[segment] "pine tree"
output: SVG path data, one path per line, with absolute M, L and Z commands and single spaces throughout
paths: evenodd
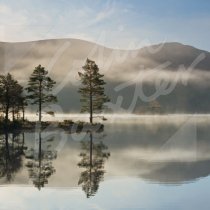
M 20 101 L 20 108 L 22 111 L 22 120 L 24 123 L 25 119 L 25 109 L 28 105 L 28 103 L 26 97 L 22 97 L 22 99 L 21 97 L 19 103 Z
M 106 84 L 103 79 L 104 75 L 103 75 L 99 73 L 99 69 L 95 62 L 91 60 L 87 59 L 85 64 L 83 67 L 84 72 L 78 72 L 79 76 L 81 80 L 82 86 L 79 90 L 79 92 L 81 95 L 81 99 L 82 107 L 81 112 L 86 112 L 90 113 L 90 122 L 92 125 L 93 121 L 93 114 L 96 113 L 101 113 L 101 111 L 105 108 L 104 104 L 109 101 L 109 98 L 105 95 L 104 90 L 104 85 Z
M 44 70 L 46 69 L 40 65 L 34 69 L 34 70 L 29 79 L 28 86 L 26 89 L 28 93 L 28 95 L 27 97 L 30 101 L 32 105 L 38 105 L 39 121 L 40 126 L 41 124 L 41 120 L 42 116 L 41 111 L 42 113 L 42 108 L 43 104 L 53 103 L 57 101 L 57 97 L 52 94 L 51 93 L 53 88 L 56 83 L 55 81 L 51 79 L 48 75 L 48 71 Z
M 15 119 L 15 114 L 19 115 L 19 114 L 21 107 L 21 102 L 25 97 L 23 95 L 23 88 L 20 84 L 16 83 L 18 84 L 15 84 L 14 89 L 14 94 L 11 101 L 12 111 L 11 109 L 12 115 L 13 123 Z
M 1 108 L 3 112 L 4 114 L 5 112 L 5 124 L 6 128 L 7 128 L 9 120 L 9 112 L 15 110 L 18 106 L 18 100 L 21 96 L 22 98 L 23 87 L 13 78 L 11 74 L 8 73 L 7 75 L 0 75 L 0 98 Z
M 91 131 L 89 134 L 89 141 L 86 140 L 81 142 L 82 150 L 80 154 L 81 159 L 79 163 L 78 164 L 79 167 L 84 169 L 84 170 L 81 174 L 78 183 L 78 185 L 82 185 L 82 189 L 86 194 L 87 198 L 91 197 L 91 196 L 95 195 L 98 190 L 100 182 L 103 180 L 105 171 L 104 167 L 106 160 L 110 157 L 110 153 L 108 150 L 108 148 L 102 141 L 98 142 L 94 142 L 93 138 L 93 134 Z

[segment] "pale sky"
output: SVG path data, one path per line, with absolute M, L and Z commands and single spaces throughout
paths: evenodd
M 210 44 L 209 40 L 210 34 L 210 1 L 204 0 L 164 0 L 160 1 L 154 0 L 84 0 L 35 0 L 0 0 L 0 41 L 14 42 L 56 38 L 75 38 L 87 40 L 99 43 L 112 48 L 130 49 L 137 48 L 147 45 L 163 42 L 180 42 L 184 44 L 192 45 L 198 48 L 210 51 Z

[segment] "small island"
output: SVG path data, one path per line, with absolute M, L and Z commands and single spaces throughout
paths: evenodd
M 71 133 L 78 132 L 85 132 L 92 131 L 99 132 L 103 130 L 104 126 L 102 123 L 97 123 L 93 122 L 94 116 L 95 113 L 100 114 L 105 108 L 105 103 L 109 101 L 109 99 L 104 92 L 104 85 L 106 84 L 102 78 L 104 75 L 99 74 L 99 69 L 95 62 L 87 58 L 85 65 L 82 67 L 84 72 L 78 72 L 82 84 L 78 91 L 81 95 L 81 113 L 89 113 L 89 122 L 81 121 L 64 120 L 63 122 L 51 121 L 43 121 L 42 118 L 43 114 L 48 114 L 54 116 L 55 112 L 50 110 L 43 112 L 44 108 L 50 104 L 55 104 L 57 101 L 57 97 L 53 93 L 53 89 L 56 83 L 48 74 L 48 72 L 43 66 L 39 65 L 34 69 L 29 79 L 27 87 L 23 87 L 11 74 L 0 75 L 0 133 L 18 131 L 33 131 L 51 130 L 59 128 Z M 24 117 L 28 106 L 31 106 L 37 108 L 38 117 L 38 121 L 30 121 Z M 101 120 L 106 120 L 103 116 Z

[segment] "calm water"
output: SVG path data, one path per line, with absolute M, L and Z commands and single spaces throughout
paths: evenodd
M 5 134 L 0 136 L 0 209 L 18 209 L 23 210 L 38 209 L 49 210 L 54 209 L 99 210 L 122 209 L 173 209 L 210 209 L 210 116 L 182 116 L 123 118 L 106 121 L 104 133 L 89 133 L 71 134 L 60 129 L 53 131 L 46 130 L 41 133 L 21 133 Z

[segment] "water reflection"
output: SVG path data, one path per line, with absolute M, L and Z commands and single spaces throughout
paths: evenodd
M 80 175 L 79 182 L 78 180 L 78 185 L 81 185 L 83 190 L 88 198 L 95 195 L 98 190 L 100 182 L 103 180 L 105 171 L 104 168 L 105 161 L 109 158 L 110 154 L 107 150 L 108 150 L 108 148 L 102 141 L 96 142 L 94 142 L 93 137 L 93 133 L 91 130 L 88 135 L 89 135 L 89 140 L 85 140 L 81 142 L 81 147 L 82 151 L 80 154 L 81 159 L 79 163 L 78 164 L 79 167 L 84 169 L 84 170 Z
M 78 134 L 72 134 L 62 131 L 44 131 L 41 133 L 28 132 L 24 133 L 6 133 L 0 136 L 0 184 L 4 185 L 9 183 L 21 185 L 26 185 L 31 182 L 39 189 L 43 187 L 63 187 L 72 189 L 79 186 L 85 193 L 87 197 L 95 195 L 99 187 L 100 183 L 104 178 L 104 165 L 106 165 L 106 174 L 105 178 L 111 179 L 114 177 L 137 177 L 141 180 L 147 181 L 153 183 L 182 185 L 191 182 L 195 182 L 199 179 L 210 175 L 210 144 L 209 140 L 210 132 L 210 119 L 205 122 L 200 122 L 199 119 L 194 124 L 195 119 L 190 119 L 180 123 L 159 122 L 145 123 L 140 120 L 134 123 L 130 122 L 123 122 L 105 125 L 107 137 L 101 137 L 104 133 L 87 133 L 85 139 L 81 142 L 74 137 Z M 61 141 L 63 136 L 66 137 L 65 141 Z M 60 152 L 57 158 L 57 150 Z M 109 158 L 111 150 L 112 158 Z M 36 138 L 36 144 L 33 143 Z
M 28 152 L 27 150 L 26 157 L 28 159 L 32 159 L 27 162 L 26 167 L 28 168 L 29 174 L 30 179 L 33 181 L 34 186 L 38 188 L 39 190 L 43 187 L 48 183 L 48 179 L 55 171 L 55 169 L 52 164 L 52 160 L 57 158 L 57 151 L 51 149 L 51 144 L 54 139 L 55 138 L 42 139 L 42 134 L 40 131 L 38 134 L 38 149 L 31 148 Z M 41 146 L 44 144 L 45 148 Z
M 90 133 L 79 135 L 56 130 L 39 133 L 29 132 L 17 134 L 5 134 L 0 137 L 0 171 L 1 201 L 1 205 L 7 209 L 23 209 L 19 201 L 28 209 L 91 209 L 199 209 L 201 203 L 205 203 L 206 209 L 210 207 L 208 188 L 210 181 L 210 118 L 204 122 L 201 118 L 193 118 L 180 122 L 160 122 L 142 118 L 134 123 L 121 120 L 119 123 L 105 124 L 107 136 L 97 139 L 103 134 Z M 28 185 L 32 180 L 34 187 L 7 186 L 14 184 L 23 186 Z M 34 146 L 34 139 L 38 139 L 37 144 Z M 36 188 L 40 189 L 46 187 L 41 193 Z M 84 135 L 86 139 L 80 142 Z M 59 152 L 58 157 L 55 151 Z M 63 136 L 67 138 L 63 141 Z M 120 202 L 114 202 L 120 199 Z
M 5 134 L 1 136 L 0 141 L 0 178 L 5 178 L 7 183 L 13 181 L 15 174 L 18 173 L 23 166 L 23 162 L 24 146 L 24 134 L 22 135 L 22 139 L 20 133 L 15 133 L 9 134 L 6 132 Z

